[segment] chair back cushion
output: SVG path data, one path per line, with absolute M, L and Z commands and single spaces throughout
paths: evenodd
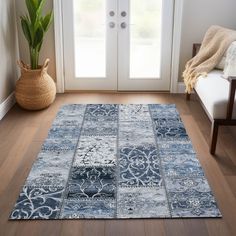
M 232 76 L 236 76 L 236 42 L 233 42 L 228 49 L 226 55 L 225 65 L 224 70 L 223 77 L 227 79 L 228 77 Z

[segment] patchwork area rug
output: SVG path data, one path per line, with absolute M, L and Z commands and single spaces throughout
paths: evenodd
M 98 218 L 104 219 L 117 218 L 173 218 L 222 217 L 212 193 L 185 129 L 177 111 L 175 105 L 152 105 L 67 105 L 61 108 L 24 185 L 9 219 L 55 219 Z

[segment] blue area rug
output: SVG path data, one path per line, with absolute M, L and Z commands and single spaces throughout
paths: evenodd
M 174 105 L 66 105 L 60 109 L 38 156 L 34 164 L 9 219 L 54 219 L 99 218 L 103 219 L 120 218 L 185 218 L 208 217 L 222 217 L 196 155 L 179 115 Z

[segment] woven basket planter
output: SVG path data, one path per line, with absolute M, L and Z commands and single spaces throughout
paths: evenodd
M 56 93 L 56 87 L 53 79 L 49 76 L 47 72 L 49 63 L 49 59 L 47 59 L 44 64 L 40 69 L 36 70 L 31 70 L 28 65 L 25 64 L 21 61 L 19 65 L 21 69 L 21 78 L 17 81 L 15 94 L 17 103 L 23 108 L 29 110 L 40 110 L 46 108 L 52 104 L 55 99 Z

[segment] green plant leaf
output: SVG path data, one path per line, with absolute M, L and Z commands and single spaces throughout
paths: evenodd
M 29 24 L 28 20 L 26 19 L 28 18 L 22 17 L 21 18 L 21 24 L 23 32 L 30 46 L 32 45 L 32 40 L 33 42 L 31 35 Z
M 35 15 L 36 13 L 36 18 L 35 23 L 37 23 L 41 22 L 42 14 L 42 10 L 44 5 L 46 1 L 47 0 L 37 0 L 37 7 L 36 11 Z M 37 24 L 35 27 L 37 28 Z
M 43 40 L 38 46 L 38 51 L 40 51 L 43 43 Z
M 35 34 L 34 42 L 33 43 L 33 47 L 36 48 L 40 45 L 41 45 L 43 40 L 44 34 L 44 30 L 41 24 L 40 25 L 36 31 Z
M 42 46 L 45 33 L 48 30 L 53 18 L 53 14 L 51 10 L 46 16 L 43 16 L 43 8 L 46 2 L 46 0 L 25 0 L 25 2 L 28 12 L 29 13 L 21 17 L 21 24 L 23 32 L 28 42 L 30 51 L 31 66 L 32 70 L 38 67 L 38 63 L 39 53 L 41 49 Z
M 38 0 L 32 0 L 37 8 L 38 8 L 39 2 Z
M 42 10 L 46 2 L 46 0 L 38 0 L 38 5 L 36 13 L 38 17 L 39 16 L 42 15 Z
M 35 31 L 34 33 L 34 25 L 32 24 L 30 19 L 28 15 L 25 15 L 24 17 L 27 23 L 30 33 L 31 39 L 32 44 L 34 40 Z
M 45 17 L 41 19 L 41 22 L 45 32 L 48 31 L 48 30 L 53 19 L 53 15 L 52 10 L 50 13 L 45 16 Z
M 38 4 L 38 6 L 41 4 L 42 0 L 37 0 Z
M 25 0 L 25 1 L 27 8 L 30 18 L 31 21 L 34 25 L 34 23 L 36 19 L 36 13 L 37 7 L 34 2 L 34 0 Z

